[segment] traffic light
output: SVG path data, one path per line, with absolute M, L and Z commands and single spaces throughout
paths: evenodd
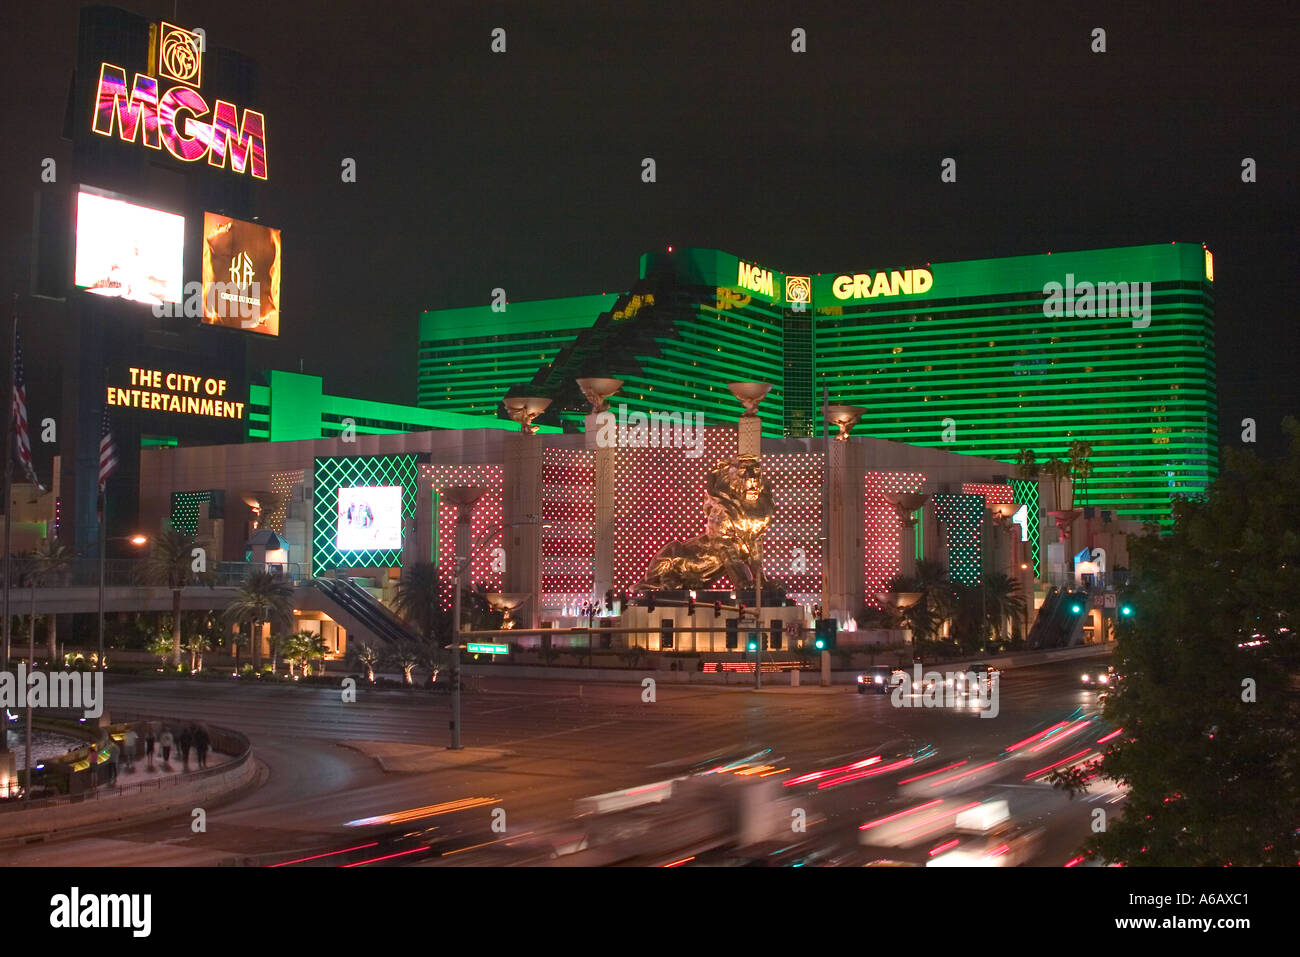
M 694 615 L 696 608 L 696 600 L 693 595 L 688 598 L 688 614 Z
M 1074 614 L 1081 614 L 1083 610 L 1081 603 L 1076 601 L 1071 606 L 1071 612 Z
M 620 611 L 626 611 L 629 607 L 629 596 L 625 591 L 619 593 Z
M 726 648 L 729 650 L 735 650 L 738 646 L 738 619 L 728 619 L 726 622 Z
M 1123 617 L 1131 617 L 1133 614 L 1133 606 L 1125 604 L 1120 607 L 1120 615 Z
M 771 637 L 769 643 L 769 647 L 774 650 L 781 650 L 783 637 L 783 621 L 780 619 L 773 619 L 771 623 Z
M 757 651 L 759 646 L 759 642 L 757 634 L 753 632 L 750 632 L 747 644 L 747 650 L 751 652 Z
M 655 609 L 655 605 L 653 591 L 651 591 L 646 593 L 646 608 L 652 613 Z
M 673 649 L 673 644 L 674 624 L 672 619 L 661 619 L 660 626 L 660 643 L 661 649 Z
M 614 596 L 612 589 L 606 591 L 605 598 L 605 608 L 606 612 L 612 613 Z
M 836 649 L 836 644 L 838 625 L 834 618 L 817 620 L 815 625 L 814 648 L 818 651 L 832 651 Z
M 714 618 L 716 619 L 721 617 L 722 613 L 722 607 L 720 601 L 715 601 L 713 605 L 714 611 Z

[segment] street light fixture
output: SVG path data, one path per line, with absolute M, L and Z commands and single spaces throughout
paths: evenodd
M 105 586 L 106 544 L 108 540 L 127 541 L 134 545 L 139 546 L 145 545 L 149 541 L 148 537 L 140 533 L 129 536 L 111 536 L 100 534 L 99 560 L 98 619 L 98 649 L 97 670 L 103 671 L 105 651 L 104 643 L 105 621 Z

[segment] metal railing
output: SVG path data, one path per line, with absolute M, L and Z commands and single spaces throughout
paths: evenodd
M 299 582 L 311 579 L 311 569 L 309 563 L 215 562 L 210 567 L 213 586 L 229 587 L 240 585 L 253 571 L 270 571 L 290 582 Z M 104 583 L 106 587 L 118 587 L 165 586 L 166 582 L 150 581 L 147 574 L 147 562 L 143 559 L 107 559 L 104 563 Z M 40 587 L 50 588 L 65 587 L 97 587 L 100 583 L 100 562 L 96 559 L 76 559 L 61 573 L 44 575 Z M 27 588 L 26 567 L 20 558 L 14 560 L 14 588 Z M 9 563 L 0 559 L 0 584 L 3 584 Z
M 152 781 L 144 781 L 123 787 L 116 783 L 121 780 L 121 759 L 119 754 L 118 769 L 112 784 L 101 784 L 81 793 L 35 798 L 29 801 L 15 800 L 0 802 L 0 813 L 58 806 L 119 797 L 151 790 L 160 791 L 167 787 L 211 777 L 236 769 L 250 760 L 252 752 L 251 744 L 245 735 L 235 730 L 205 724 L 212 752 L 231 756 L 232 760 L 209 768 L 183 771 L 167 776 L 160 776 Z M 186 723 L 177 719 L 137 715 L 126 719 L 123 723 L 136 724 L 146 722 L 180 725 Z

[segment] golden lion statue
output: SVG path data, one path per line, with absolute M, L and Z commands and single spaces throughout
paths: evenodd
M 655 556 L 638 588 L 642 590 L 668 590 L 705 588 L 724 574 L 736 588 L 754 582 L 754 570 L 762 567 L 761 536 L 771 524 L 774 508 L 771 492 L 764 478 L 758 457 L 750 454 L 740 454 L 719 462 L 708 475 L 704 505 L 706 532 L 697 538 L 668 544 Z

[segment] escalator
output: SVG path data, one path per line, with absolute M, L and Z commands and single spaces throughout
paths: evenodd
M 403 643 L 421 643 L 421 636 L 362 587 L 349 579 L 334 579 L 318 578 L 311 581 L 309 593 L 298 600 L 305 605 L 318 604 L 313 610 L 323 611 L 346 628 L 350 637 L 365 643 L 379 643 L 391 649 Z
M 1040 608 L 1027 638 L 1027 648 L 1034 650 L 1065 648 L 1083 644 L 1083 625 L 1088 613 L 1088 596 L 1086 591 L 1063 590 L 1052 586 Z

